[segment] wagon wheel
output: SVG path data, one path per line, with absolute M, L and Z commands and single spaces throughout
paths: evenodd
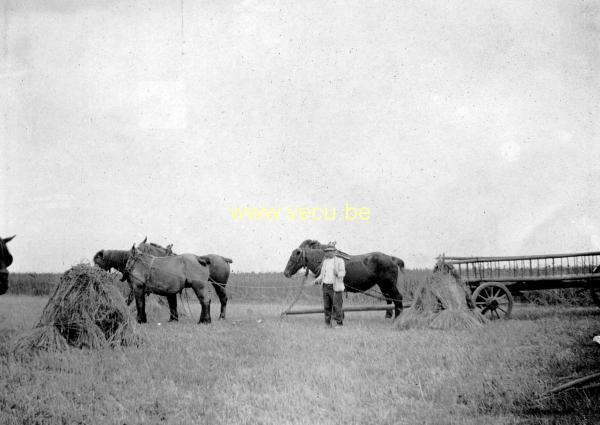
M 590 290 L 591 295 L 593 300 L 596 305 L 600 307 L 600 288 L 598 287 L 591 287 Z
M 512 295 L 505 285 L 498 283 L 486 283 L 477 287 L 472 296 L 473 303 L 481 312 L 481 314 L 492 320 L 498 319 L 509 318 L 511 314 L 513 306 L 513 297 Z

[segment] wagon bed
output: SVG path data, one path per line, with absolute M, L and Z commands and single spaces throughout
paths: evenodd
M 600 251 L 578 253 L 520 256 L 490 257 L 469 257 L 439 256 L 439 262 L 448 266 L 454 275 L 459 278 L 467 285 L 471 292 L 474 305 L 491 318 L 508 318 L 512 310 L 513 300 L 512 295 L 522 291 L 573 288 L 589 288 L 596 303 L 600 306 Z

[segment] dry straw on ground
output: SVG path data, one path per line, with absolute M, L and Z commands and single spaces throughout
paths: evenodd
M 14 343 L 14 352 L 26 352 L 39 349 L 50 351 L 60 351 L 70 347 L 99 349 L 98 348 L 137 344 L 141 342 L 141 338 L 135 331 L 134 320 L 119 290 L 113 283 L 112 276 L 101 269 L 85 264 L 80 264 L 71 268 L 62 275 L 59 283 L 44 309 L 40 319 L 34 329 L 17 337 Z
M 406 309 L 395 322 L 396 326 L 401 329 L 418 328 L 445 329 L 470 329 L 482 326 L 488 320 L 475 309 L 469 309 L 466 299 L 468 295 L 462 282 L 447 272 L 439 271 L 435 272 L 429 277 L 416 289 L 411 307 Z

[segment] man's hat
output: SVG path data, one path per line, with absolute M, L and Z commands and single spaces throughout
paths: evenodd
M 324 249 L 325 252 L 333 252 L 337 251 L 335 245 L 330 243 Z

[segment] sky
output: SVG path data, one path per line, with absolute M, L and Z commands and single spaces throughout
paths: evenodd
M 59 272 L 90 258 L 100 249 L 128 249 L 145 238 L 163 245 L 173 243 L 175 253 L 217 253 L 233 258 L 233 271 L 282 271 L 294 247 L 307 238 L 336 242 L 339 248 L 352 254 L 380 251 L 403 258 L 408 268 L 431 267 L 438 255 L 520 255 L 600 250 L 600 4 L 596 1 L 283 1 L 160 1 L 0 0 L 0 236 L 18 235 L 9 245 L 14 258 L 13 272 Z M 234 219 L 231 210 L 246 208 L 282 208 L 280 219 Z M 295 218 L 289 212 L 301 208 L 337 208 L 334 221 Z M 370 212 L 364 219 L 346 220 L 345 205 Z

